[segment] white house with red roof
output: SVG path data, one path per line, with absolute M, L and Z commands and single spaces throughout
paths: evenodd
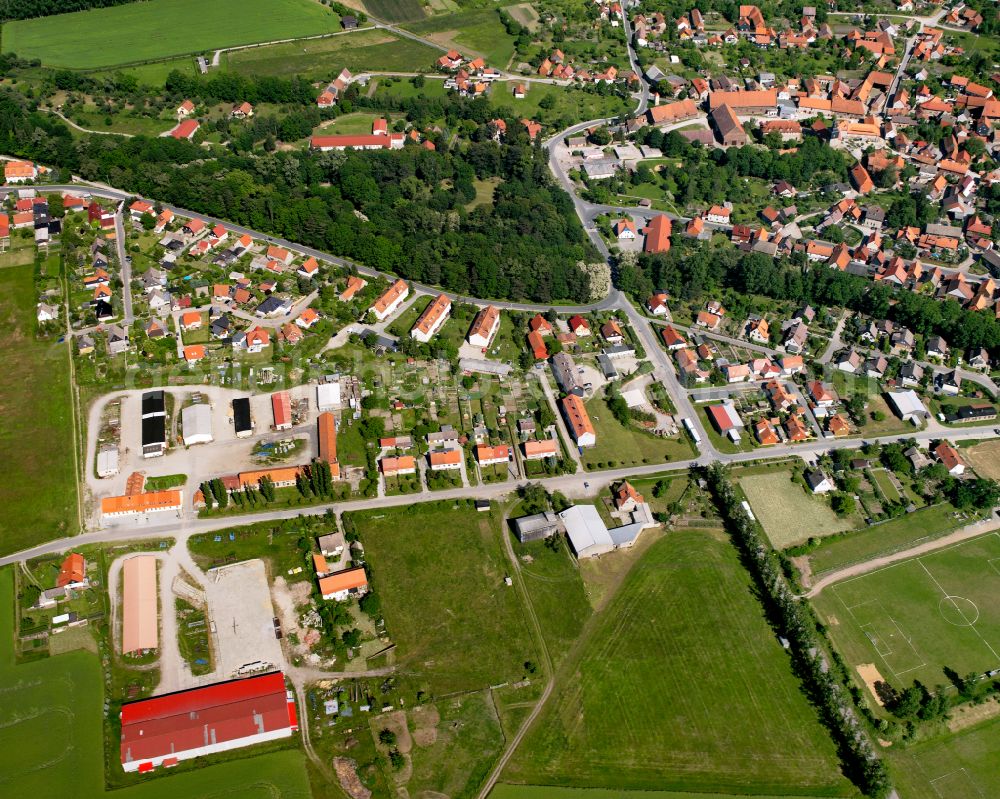
M 231 113 L 231 117 L 241 119 L 252 117 L 254 113 L 253 106 L 248 102 L 245 101 L 233 106 Z
M 129 207 L 130 217 L 137 222 L 141 220 L 143 216 L 150 215 L 151 217 L 154 213 L 154 208 L 153 204 L 142 200 L 135 200 Z

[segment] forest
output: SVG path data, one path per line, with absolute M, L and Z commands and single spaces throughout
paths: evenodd
M 551 179 L 544 151 L 529 142 L 520 124 L 510 119 L 506 141 L 497 144 L 484 132 L 465 148 L 428 150 L 414 144 L 400 151 L 365 153 L 260 152 L 253 154 L 214 150 L 208 159 L 206 149 L 190 142 L 161 138 L 73 135 L 60 119 L 33 111 L 21 94 L 9 89 L 0 91 L 0 149 L 59 168 L 67 178 L 70 173 L 306 244 L 409 279 L 484 298 L 505 298 L 547 303 L 556 300 L 584 301 L 590 298 L 589 279 L 578 263 L 596 259 L 568 197 Z M 496 182 L 492 202 L 469 208 L 476 195 L 476 181 Z
M 0 21 L 41 17 L 96 8 L 101 8 L 127 4 L 138 0 L 0 0 Z
M 665 289 L 674 297 L 687 301 L 710 299 L 721 289 L 731 289 L 745 296 L 762 296 L 799 303 L 847 308 L 880 319 L 890 319 L 922 335 L 942 335 L 950 345 L 964 349 L 984 346 L 994 354 L 1000 351 L 1000 324 L 991 313 L 963 309 L 958 302 L 903 290 L 897 292 L 885 284 L 820 265 L 808 265 L 800 252 L 788 260 L 777 260 L 760 253 L 742 253 L 732 249 L 712 249 L 677 236 L 669 254 L 641 255 L 636 265 L 619 266 L 617 283 L 621 289 L 639 298 L 646 298 L 654 289 Z

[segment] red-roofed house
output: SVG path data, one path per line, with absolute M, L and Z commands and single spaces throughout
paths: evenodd
M 185 119 L 169 132 L 170 136 L 176 139 L 184 139 L 191 140 L 200 127 L 200 123 L 195 119 Z
M 584 337 L 592 335 L 589 322 L 583 317 L 579 315 L 573 315 L 568 321 L 569 330 L 579 337 Z
M 852 182 L 859 194 L 866 194 L 870 192 L 875 188 L 873 180 L 866 169 L 859 163 L 851 169 L 850 174 Z
M 666 215 L 660 214 L 651 219 L 643 230 L 645 234 L 644 251 L 648 253 L 665 253 L 669 251 L 671 244 L 670 239 L 672 231 L 672 222 Z
M 87 586 L 86 567 L 85 558 L 81 554 L 75 553 L 70 553 L 64 560 L 61 565 L 59 574 L 56 583 L 56 587 L 73 589 Z

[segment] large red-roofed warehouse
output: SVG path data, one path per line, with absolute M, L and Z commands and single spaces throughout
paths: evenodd
M 148 772 L 159 766 L 173 766 L 179 761 L 291 736 L 298 728 L 295 706 L 291 693 L 286 690 L 284 676 L 280 671 L 250 678 L 225 682 L 191 690 L 173 693 L 124 705 L 121 712 L 121 758 L 125 772 Z

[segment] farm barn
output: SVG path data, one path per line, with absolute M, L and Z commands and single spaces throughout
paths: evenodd
M 298 728 L 294 700 L 286 689 L 283 673 L 274 672 L 251 678 L 220 683 L 196 689 L 169 694 L 124 705 L 121 712 L 121 758 L 125 772 L 148 772 L 160 766 L 170 767 L 179 761 L 291 736 Z

